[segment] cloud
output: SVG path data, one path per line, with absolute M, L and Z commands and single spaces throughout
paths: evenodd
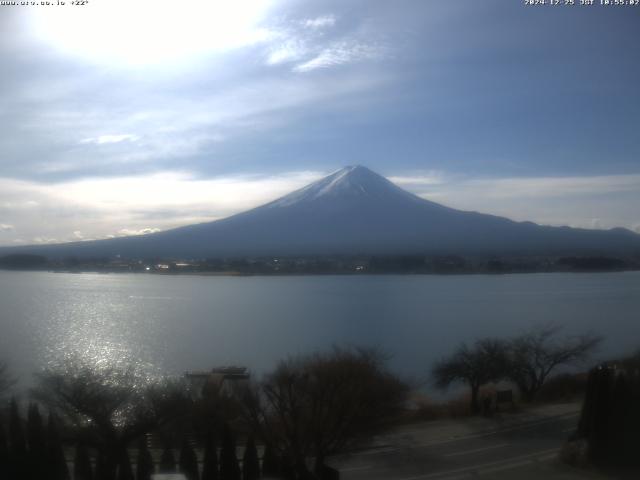
M 335 29 L 338 17 L 333 14 L 327 14 L 295 21 L 285 21 L 274 28 L 275 33 L 269 46 L 266 61 L 267 65 L 273 66 L 285 63 L 297 62 L 292 71 L 298 73 L 309 72 L 316 69 L 332 67 L 358 61 L 380 58 L 387 47 L 381 47 L 387 44 L 377 29 L 373 28 L 364 21 L 356 29 L 353 24 L 350 28 Z
M 38 236 L 39 237 L 33 237 L 32 242 L 38 244 L 51 244 L 58 243 L 58 240 L 55 238 L 46 237 L 42 237 Z
M 278 65 L 284 63 L 291 62 L 299 60 L 307 54 L 308 48 L 303 41 L 296 39 L 289 39 L 278 45 L 270 51 L 267 57 L 267 65 Z
M 393 176 L 389 177 L 389 180 L 396 184 L 403 186 L 437 185 L 445 183 L 446 181 L 443 173 L 441 172 L 432 171 L 426 174 L 422 174 L 415 176 Z
M 466 183 L 471 187 L 483 188 L 487 194 L 496 197 L 507 198 L 511 196 L 543 197 L 554 196 L 581 195 L 603 194 L 607 193 L 640 191 L 640 175 L 606 175 L 602 176 L 578 176 L 556 177 L 508 178 L 499 179 L 473 180 Z
M 239 158 L 253 167 L 262 163 L 251 149 L 272 141 L 274 137 L 262 136 L 267 130 L 287 134 L 286 126 L 303 124 L 294 121 L 301 113 L 338 104 L 341 97 L 355 98 L 357 94 L 378 88 L 388 80 L 388 76 L 366 76 L 353 72 L 321 82 L 310 76 L 287 75 L 283 77 L 274 71 L 272 76 L 251 72 L 240 78 L 222 69 L 220 76 L 232 76 L 230 81 L 204 86 L 198 80 L 180 79 L 173 84 L 173 79 L 158 78 L 152 91 L 142 80 L 125 77 L 117 79 L 87 77 L 86 82 L 103 93 L 97 102 L 89 101 L 93 94 L 79 85 L 76 95 L 89 105 L 80 107 L 66 96 L 57 100 L 46 99 L 36 102 L 24 99 L 5 113 L 0 111 L 0 121 L 5 120 L 7 126 L 0 135 L 0 172 L 5 176 L 43 180 L 53 178 L 57 180 L 77 177 L 184 168 L 185 162 L 191 170 L 201 167 L 211 174 L 219 174 L 218 165 Z M 63 80 L 54 78 L 50 81 L 54 84 Z
M 325 15 L 321 16 L 311 19 L 307 19 L 302 22 L 303 26 L 313 29 L 317 29 L 334 26 L 336 22 L 336 17 L 333 15 Z
M 322 69 L 341 65 L 357 61 L 377 58 L 382 55 L 382 50 L 378 47 L 360 43 L 340 42 L 324 50 L 317 56 L 309 60 L 294 67 L 294 71 L 300 73 L 306 73 L 318 69 Z
M 62 55 L 117 69 L 133 69 L 144 67 L 180 66 L 181 62 L 201 60 L 203 56 L 230 51 L 253 45 L 268 38 L 268 33 L 260 25 L 274 5 L 274 0 L 244 0 L 240 2 L 231 2 L 200 0 L 185 0 L 178 9 L 173 2 L 164 0 L 137 0 L 133 2 L 125 0 L 112 0 L 108 2 L 88 2 L 81 12 L 71 8 L 46 9 L 42 8 L 31 9 L 31 27 L 42 42 L 49 45 L 53 44 Z M 112 34 L 116 24 L 118 35 Z M 149 15 L 153 15 L 153 21 L 149 21 Z
M 9 224 L 4 224 L 0 223 L 0 232 L 5 232 L 12 231 L 14 230 L 14 226 Z
M 81 144 L 92 143 L 99 145 L 105 144 L 118 143 L 126 141 L 133 142 L 137 141 L 140 138 L 136 135 L 130 134 L 120 134 L 118 135 L 102 135 L 97 137 L 91 138 L 87 138 L 80 141 Z
M 148 227 L 147 228 L 137 229 L 130 229 L 126 228 L 118 230 L 117 235 L 121 236 L 144 235 L 154 233 L 161 231 L 162 230 L 158 228 Z
M 507 199 L 513 197 L 559 197 L 629 192 L 640 192 L 640 174 L 622 175 L 580 176 L 488 178 L 474 179 L 465 178 L 460 175 L 451 176 L 441 172 L 431 172 L 412 176 L 393 176 L 389 178 L 394 182 L 412 189 L 425 185 L 440 185 L 444 187 L 431 192 L 441 196 L 451 188 L 481 196 L 502 199 Z
M 300 119 L 336 107 L 342 111 L 363 109 L 363 102 L 356 104 L 358 97 L 380 89 L 390 80 L 390 69 L 378 75 L 343 68 L 330 78 L 291 74 L 297 64 L 300 72 L 352 61 L 382 41 L 375 31 L 362 29 L 363 20 L 344 18 L 339 3 L 318 11 L 315 7 L 265 0 L 254 0 L 280 9 L 251 26 L 251 30 L 270 32 L 259 42 L 250 42 L 241 48 L 211 51 L 194 59 L 140 68 L 100 66 L 91 60 L 62 51 L 23 29 L 30 41 L 20 40 L 0 29 L 0 39 L 10 41 L 13 48 L 0 47 L 4 72 L 0 81 L 0 121 L 6 126 L 0 134 L 0 176 L 42 181 L 64 181 L 80 177 L 130 174 L 183 169 L 202 172 L 210 176 L 231 171 L 255 171 L 270 163 L 269 152 L 276 152 L 271 142 L 278 142 L 279 167 L 295 169 L 298 152 L 290 152 L 289 143 L 282 140 L 295 128 L 300 142 L 319 131 Z M 219 6 L 214 9 L 223 13 L 228 10 L 244 15 L 243 8 Z M 174 21 L 169 8 L 162 21 Z M 308 162 L 308 168 L 317 168 L 323 161 Z M 209 25 L 205 30 L 207 35 L 217 35 Z M 223 21 L 217 16 L 214 23 Z
M 190 224 L 216 220 L 265 203 L 305 185 L 321 176 L 322 172 L 306 171 L 294 171 L 276 175 L 242 175 L 201 178 L 191 173 L 182 171 L 166 171 L 160 173 L 115 177 L 82 179 L 51 184 L 0 178 L 0 217 L 10 220 L 12 228 L 5 231 L 2 240 L 3 245 L 15 243 L 16 239 L 31 238 L 30 242 L 47 243 L 58 241 L 79 241 L 117 236 L 144 234 Z
M 632 206 L 640 203 L 640 175 L 564 176 L 548 177 L 470 178 L 459 175 L 449 175 L 441 173 L 436 175 L 432 174 L 400 177 L 402 186 L 424 198 L 458 209 L 499 215 L 520 221 L 528 220 L 543 224 L 603 229 L 620 226 L 632 229 L 637 222 L 637 214 Z
M 603 228 L 601 219 L 597 218 L 593 218 L 592 220 L 591 218 L 591 223 L 590 228 L 595 229 L 599 229 Z

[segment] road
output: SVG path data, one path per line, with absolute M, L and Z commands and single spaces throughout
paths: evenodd
M 555 461 L 559 449 L 576 426 L 579 412 L 573 411 L 554 416 L 542 417 L 516 416 L 513 422 L 496 422 L 492 424 L 483 424 L 484 429 L 468 429 L 460 435 L 453 427 L 439 426 L 440 432 L 430 432 L 429 422 L 416 427 L 407 429 L 385 437 L 386 445 L 336 459 L 334 465 L 339 468 L 342 480 L 430 480 L 462 478 L 502 478 L 501 472 L 512 472 L 503 478 L 537 478 L 539 476 L 525 473 L 541 463 Z M 554 476 L 545 474 L 545 479 L 549 480 Z M 573 478 L 564 475 L 557 478 Z M 447 432 L 454 434 L 447 437 Z

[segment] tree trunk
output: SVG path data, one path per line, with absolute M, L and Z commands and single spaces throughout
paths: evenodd
M 302 463 L 303 464 L 298 464 L 296 467 L 296 471 L 298 476 L 298 480 L 314 480 L 320 477 L 316 477 L 307 467 L 306 464 Z
M 471 385 L 471 400 L 470 405 L 471 415 L 475 415 L 479 414 L 481 410 L 479 402 L 479 391 L 480 385 Z
M 322 478 L 322 473 L 325 466 L 324 463 L 324 455 L 319 455 L 315 457 L 314 468 L 314 472 L 318 478 Z
M 530 388 L 521 390 L 522 397 L 525 403 L 530 403 L 534 401 L 536 391 L 535 391 L 533 387 Z
M 520 392 L 522 399 L 525 403 L 529 403 L 533 402 L 536 396 L 542 385 L 542 382 L 532 379 L 530 383 L 522 382 L 518 384 L 518 388 Z

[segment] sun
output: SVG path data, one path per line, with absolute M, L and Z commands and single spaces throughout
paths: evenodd
M 89 0 L 85 6 L 72 5 L 68 0 L 64 6 L 52 6 L 33 9 L 33 26 L 36 34 L 49 45 L 65 53 L 82 57 L 90 62 L 137 66 L 160 64 L 188 59 L 205 53 L 226 51 L 265 40 L 270 33 L 260 25 L 275 0 Z

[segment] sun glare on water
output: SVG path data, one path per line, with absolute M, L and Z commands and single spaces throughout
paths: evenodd
M 178 1 L 160 0 L 90 0 L 85 6 L 53 6 L 33 9 L 35 33 L 53 47 L 65 53 L 83 57 L 88 61 L 126 66 L 144 66 L 184 60 L 202 54 L 225 51 L 263 41 L 270 34 L 260 24 L 274 0 L 182 0 Z

